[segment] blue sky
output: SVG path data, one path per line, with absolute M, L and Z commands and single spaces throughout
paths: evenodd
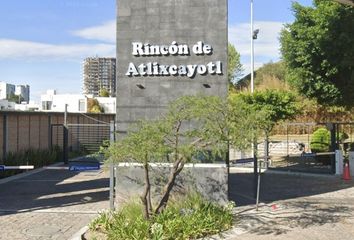
M 0 81 L 16 84 L 29 84 L 31 88 L 31 98 L 38 101 L 41 94 L 45 93 L 46 89 L 56 89 L 61 93 L 80 93 L 82 86 L 82 61 L 85 57 L 94 56 L 115 56 L 115 45 L 114 41 L 115 35 L 114 22 L 116 14 L 115 0 L 0 0 Z M 255 64 L 257 68 L 266 62 L 279 60 L 279 32 L 284 23 L 293 21 L 290 0 L 254 0 L 254 11 L 255 27 L 260 29 L 259 39 L 255 43 Z M 241 54 L 241 58 L 246 74 L 249 70 L 250 55 L 249 38 L 250 0 L 229 0 L 229 41 L 233 43 Z M 312 0 L 298 0 L 302 4 L 311 6 Z

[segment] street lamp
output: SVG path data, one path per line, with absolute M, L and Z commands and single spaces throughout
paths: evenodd
M 254 34 L 253 17 L 253 0 L 250 0 L 251 8 L 251 93 L 255 92 L 254 91 Z
M 254 91 L 254 40 L 256 40 L 258 36 L 259 30 L 259 29 L 254 30 L 253 10 L 253 0 L 249 0 L 251 1 L 251 93 L 255 92 Z
M 252 145 L 252 151 L 254 167 L 254 191 L 256 199 L 256 210 L 258 211 L 259 200 L 260 184 L 260 180 L 261 168 L 260 168 L 258 172 L 257 146 L 257 141 L 255 138 L 254 141 Z M 254 91 L 254 40 L 256 40 L 258 36 L 259 30 L 259 29 L 254 30 L 253 11 L 253 0 L 250 0 L 251 8 L 251 36 L 251 92 L 253 95 Z M 262 167 L 259 163 L 259 167 Z

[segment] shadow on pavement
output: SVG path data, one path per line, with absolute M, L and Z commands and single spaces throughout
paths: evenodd
M 0 215 L 14 214 L 18 212 L 29 212 L 37 210 L 42 210 L 71 211 L 97 211 L 101 209 L 92 209 L 92 204 L 96 203 L 103 202 L 102 206 L 106 207 L 109 197 L 109 178 L 105 177 L 102 170 L 94 172 L 74 172 L 66 170 L 44 170 L 44 171 L 22 178 L 9 182 L 0 185 Z M 89 203 L 89 207 L 84 205 Z
M 337 191 L 338 190 L 354 187 L 354 182 L 352 181 L 347 182 L 337 177 L 331 176 L 326 177 L 320 176 L 309 176 L 265 173 L 261 175 L 261 180 L 260 201 L 266 203 L 282 200 L 291 199 L 301 197 L 310 196 Z M 245 173 L 241 172 L 239 173 L 230 173 L 229 180 L 229 194 L 230 200 L 235 201 L 237 206 L 245 206 L 255 204 L 254 191 L 254 187 L 253 183 L 254 177 L 253 173 Z
M 288 202 L 281 205 L 280 208 L 275 210 L 265 205 L 257 212 L 253 210 L 249 212 L 244 212 L 238 215 L 237 226 L 250 234 L 263 235 L 278 235 L 285 234 L 296 228 L 299 229 L 304 229 L 316 226 L 321 226 L 327 224 L 332 224 L 340 222 L 344 218 L 351 216 L 352 209 L 345 206 L 325 206 L 316 202 L 306 202 L 301 201 L 297 202 Z

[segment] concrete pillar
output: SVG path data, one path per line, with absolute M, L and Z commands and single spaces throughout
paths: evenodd
M 335 153 L 336 170 L 336 175 L 342 175 L 343 173 L 343 152 L 340 150 L 336 150 Z

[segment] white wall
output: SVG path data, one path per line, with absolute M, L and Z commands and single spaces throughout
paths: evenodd
M 116 98 L 114 97 L 96 97 L 97 101 L 99 102 L 100 106 L 104 108 L 104 113 L 116 113 Z
M 15 110 L 15 104 L 14 102 L 10 102 L 7 100 L 0 100 L 0 110 Z
M 87 100 L 85 96 L 83 95 L 63 94 L 60 95 L 54 95 L 53 98 L 52 108 L 51 111 L 62 112 L 66 111 L 65 110 L 65 106 L 67 103 L 68 107 L 68 112 L 86 112 L 87 110 Z M 79 110 L 79 104 L 81 100 L 83 104 L 83 109 Z

